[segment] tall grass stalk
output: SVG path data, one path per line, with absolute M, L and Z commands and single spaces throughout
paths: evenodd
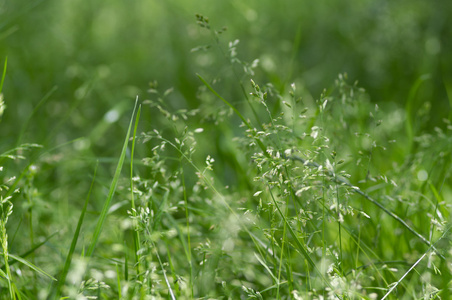
M 130 156 L 131 157 L 130 166 L 130 189 L 132 213 L 133 216 L 136 217 L 136 209 L 134 193 L 134 177 L 133 179 L 134 173 L 134 158 L 136 138 L 137 134 L 137 130 L 141 112 L 141 106 L 140 104 L 135 118 L 135 122 L 132 139 L 132 144 Z M 139 251 L 141 247 L 140 237 L 137 230 L 134 230 L 133 235 L 134 248 L 135 264 L 136 272 L 140 281 L 143 281 L 142 274 L 140 268 L 140 253 Z
M 132 115 L 121 152 L 116 169 L 110 188 L 106 201 L 105 201 L 101 212 L 96 226 L 93 235 L 92 241 L 87 251 L 87 256 L 92 257 L 96 246 L 104 225 L 111 202 L 115 193 L 118 182 L 125 159 L 128 145 L 129 141 L 129 137 L 131 132 L 135 113 L 138 103 L 138 99 L 137 99 L 133 110 Z
M 7 64 L 7 57 L 6 57 L 4 62 L 4 66 L 0 82 L 0 93 L 2 92 L 3 88 L 4 81 L 6 76 Z
M 52 292 L 48 295 L 58 297 L 60 296 L 62 287 L 65 285 L 67 275 L 69 271 L 72 262 L 72 258 L 75 250 L 80 233 L 81 229 L 84 219 L 88 206 L 91 194 L 95 181 L 98 166 L 97 162 L 94 172 L 92 181 L 79 218 L 76 229 L 74 233 L 70 247 L 62 270 L 60 274 L 58 282 L 55 289 L 51 291 Z
M 189 210 L 188 203 L 187 190 L 185 181 L 185 177 L 183 169 L 183 158 L 184 157 L 180 156 L 180 169 L 182 185 L 183 192 L 183 196 L 185 208 L 185 214 L 187 230 L 187 243 L 184 247 L 189 265 L 189 269 L 190 273 L 189 277 L 190 297 L 193 298 L 194 296 L 194 278 L 193 259 L 191 250 L 192 246 L 190 236 L 190 227 Z

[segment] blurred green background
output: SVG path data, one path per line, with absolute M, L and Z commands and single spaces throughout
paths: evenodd
M 243 184 L 247 179 L 245 173 L 235 170 L 244 163 L 237 162 L 230 142 L 234 132 L 241 132 L 239 126 L 228 126 L 229 121 L 223 122 L 220 130 L 213 130 L 221 117 L 222 102 L 210 94 L 199 90 L 203 85 L 195 74 L 200 73 L 225 98 L 243 111 L 248 109 L 241 85 L 250 92 L 249 77 L 238 64 L 231 65 L 228 59 L 228 43 L 237 40 L 241 41 L 236 45 L 237 58 L 250 64 L 256 59 L 260 59 L 253 78 L 260 86 L 270 81 L 284 97 L 291 82 L 296 82 L 298 91 L 308 102 L 318 98 L 323 90 L 331 88 L 339 73 L 347 73 L 350 81 L 359 81 L 359 85 L 367 90 L 372 101 L 384 107 L 383 111 L 397 118 L 409 117 L 415 135 L 428 127 L 443 126 L 442 118 L 449 118 L 452 99 L 452 28 L 448 19 L 452 12 L 452 1 L 433 1 L 414 0 L 386 1 L 256 1 L 181 1 L 177 0 L 155 1 L 136 0 L 130 1 L 2 0 L 0 6 L 0 60 L 9 59 L 3 91 L 6 107 L 0 126 L 0 152 L 5 151 L 25 142 L 41 144 L 50 155 L 43 157 L 38 179 L 42 181 L 41 193 L 67 198 L 71 190 L 85 194 L 88 184 L 85 175 L 90 174 L 97 158 L 106 163 L 104 178 L 107 187 L 120 150 L 136 97 L 142 101 L 158 97 L 148 92 L 151 82 L 157 81 L 160 94 L 173 87 L 173 92 L 163 99 L 169 110 L 201 108 L 196 122 L 207 130 L 198 139 L 201 160 L 208 154 L 215 156 L 218 174 L 224 174 L 225 184 Z M 160 112 L 147 106 L 143 109 L 139 131 L 164 130 L 170 126 Z M 195 14 L 208 17 L 212 30 L 208 31 L 197 24 Z M 403 142 L 405 133 L 402 127 L 393 138 Z M 217 39 L 212 31 L 228 27 Z M 144 155 L 149 154 L 149 146 L 136 148 Z M 3 174 L 15 175 L 16 168 L 8 167 Z M 210 46 L 208 50 L 191 51 L 196 47 Z M 232 117 L 233 124 L 238 124 L 237 117 Z
M 200 83 L 194 73 L 199 73 L 208 78 L 223 78 L 221 94 L 228 99 L 243 98 L 236 79 L 230 75 L 230 69 L 218 50 L 191 52 L 194 47 L 215 43 L 210 34 L 196 25 L 195 13 L 209 17 L 212 28 L 218 30 L 225 26 L 229 29 L 222 34 L 220 42 L 226 50 L 228 42 L 238 39 L 237 52 L 241 60 L 251 62 L 258 57 L 260 64 L 255 75 L 255 82 L 272 82 L 281 92 L 293 81 L 301 82 L 315 99 L 324 88 L 329 88 L 338 74 L 346 72 L 352 81 L 358 80 L 375 102 L 394 102 L 403 107 L 417 79 L 426 74 L 430 76 L 420 87 L 416 95 L 416 107 L 427 101 L 431 104 L 431 123 L 438 126 L 442 118 L 448 117 L 452 94 L 451 26 L 449 20 L 452 10 L 451 1 L 292 1 L 146 1 L 142 0 L 130 1 L 61 1 L 51 0 L 37 1 L 5 0 L 0 2 L 0 59 L 8 58 L 8 68 L 4 91 L 7 108 L 1 125 L 2 151 L 17 143 L 18 131 L 42 99 L 47 96 L 44 104 L 38 108 L 24 133 L 22 141 L 43 143 L 44 139 L 53 146 L 77 137 L 93 134 L 93 126 L 112 108 L 120 106 L 119 113 L 130 112 L 137 95 L 143 100 L 149 97 L 146 91 L 150 81 L 157 80 L 161 89 L 175 88 L 171 103 L 176 107 L 196 108 L 201 104 L 196 92 Z M 112 147 L 107 136 L 118 134 L 117 128 L 95 136 L 97 147 Z M 115 126 L 124 127 L 127 122 L 120 122 Z M 154 123 L 149 115 L 145 122 Z
M 237 1 L 119 1 L 43 0 L 39 1 L 3 0 L 0 5 L 0 57 L 2 61 L 8 56 L 8 66 L 3 91 L 7 107 L 2 119 L 0 135 L 2 152 L 24 142 L 41 144 L 50 149 L 82 137 L 70 147 L 75 153 L 65 152 L 64 157 L 117 157 L 136 96 L 141 100 L 154 99 L 148 92 L 150 82 L 157 81 L 160 92 L 174 87 L 173 93 L 165 99 L 170 109 L 207 107 L 201 113 L 213 113 L 223 105 L 217 98 L 200 97 L 199 88 L 202 84 L 195 74 L 200 74 L 210 81 L 217 80 L 215 87 L 222 96 L 236 105 L 246 102 L 239 83 L 249 89 L 249 79 L 237 64 L 233 68 L 227 59 L 228 43 L 238 39 L 237 57 L 245 63 L 260 59 L 253 78 L 259 84 L 270 82 L 284 95 L 291 82 L 296 82 L 299 89 L 317 99 L 323 90 L 332 87 L 339 73 L 348 73 L 348 77 L 367 90 L 372 101 L 384 106 L 388 113 L 399 108 L 411 115 L 415 135 L 420 126 L 443 126 L 442 119 L 449 118 L 452 99 L 452 28 L 448 19 L 452 12 L 452 1 L 406 1 Z M 140 126 L 143 132 L 166 126 L 157 110 L 143 109 Z M 197 25 L 195 13 L 208 17 L 213 31 L 227 27 L 217 41 L 213 34 Z M 221 150 L 229 140 L 225 131 L 217 146 L 206 144 L 206 154 Z M 418 110 L 429 120 L 416 124 Z M 207 51 L 191 49 L 206 45 L 212 46 Z M 206 116 L 207 124 L 216 125 Z

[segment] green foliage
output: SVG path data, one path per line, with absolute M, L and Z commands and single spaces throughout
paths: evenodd
M 450 217 L 452 145 L 450 56 L 447 0 L 426 5 L 423 1 L 318 3 L 310 1 L 226 1 L 208 5 L 197 1 L 70 2 L 48 1 L 7 1 L 0 4 L 0 57 L 6 57 L 0 84 L 0 110 L 2 141 L 0 148 L 0 255 L 0 299 L 259 299 L 450 299 L 451 268 Z

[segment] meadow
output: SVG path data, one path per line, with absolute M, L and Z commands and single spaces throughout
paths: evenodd
M 118 1 L 0 0 L 0 299 L 450 299 L 452 272 L 451 226 L 452 72 L 452 29 L 448 24 L 452 8 L 451 1 L 278 1 Z

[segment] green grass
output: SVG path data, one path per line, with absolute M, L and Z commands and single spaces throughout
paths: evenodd
M 451 259 L 450 217 L 452 146 L 451 69 L 447 0 L 426 6 L 423 1 L 322 3 L 306 2 L 299 11 L 297 1 L 226 1 L 213 4 L 191 1 L 85 3 L 50 1 L 6 1 L 0 5 L 0 57 L 5 61 L 0 83 L 0 238 L 0 299 L 450 299 Z

